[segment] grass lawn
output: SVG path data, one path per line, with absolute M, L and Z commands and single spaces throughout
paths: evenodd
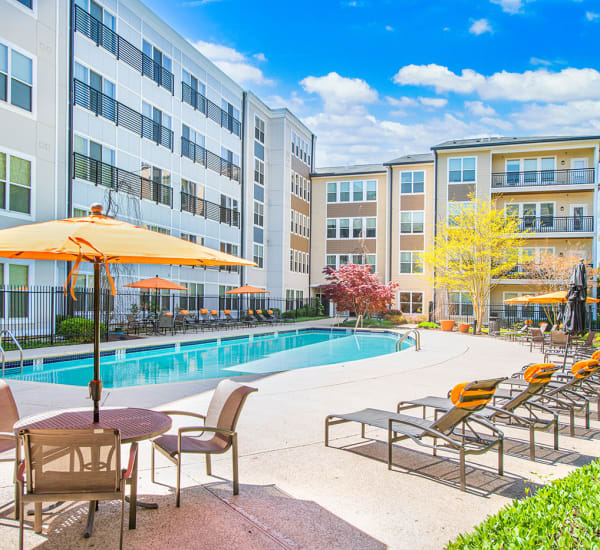
M 600 549 L 600 461 L 597 460 L 576 470 L 564 478 L 558 480 L 542 488 L 532 497 L 514 501 L 479 525 L 472 533 L 460 535 L 457 539 L 448 544 L 447 550 L 489 550 L 493 549 L 514 550 Z
M 395 328 L 397 325 L 387 320 L 382 320 L 381 323 L 378 319 L 363 319 L 363 328 Z M 340 326 L 354 328 L 356 325 L 356 319 L 352 320 L 348 320 L 343 322 Z

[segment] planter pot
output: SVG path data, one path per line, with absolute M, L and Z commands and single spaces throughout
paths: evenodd
M 452 331 L 453 328 L 455 324 L 455 320 L 444 320 L 440 321 L 441 330 L 444 331 Z
M 470 328 L 470 324 L 462 323 L 461 322 L 458 326 L 459 331 L 463 333 L 468 333 Z

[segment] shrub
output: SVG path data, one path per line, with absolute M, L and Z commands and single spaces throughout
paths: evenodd
M 564 478 L 558 480 L 542 488 L 533 497 L 514 501 L 483 522 L 471 534 L 462 534 L 447 545 L 447 550 L 495 549 L 514 550 L 539 550 L 597 548 L 600 535 L 600 462 L 596 460 L 590 464 L 577 469 Z
M 93 320 L 75 317 L 68 318 L 60 322 L 57 333 L 58 335 L 63 336 L 74 342 L 83 343 L 92 342 L 94 337 L 94 324 Z M 106 328 L 104 324 L 100 322 L 100 333 L 106 332 Z
M 417 326 L 417 328 L 423 328 L 427 329 L 434 328 L 432 329 L 439 328 L 439 326 L 437 323 L 433 322 L 425 321 L 421 321 Z

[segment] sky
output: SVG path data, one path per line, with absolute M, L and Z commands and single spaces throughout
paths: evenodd
M 272 108 L 287 107 L 317 135 L 316 167 L 383 162 L 405 154 L 428 152 L 431 146 L 446 140 L 481 136 L 600 135 L 600 60 L 598 42 L 600 35 L 600 0 L 319 0 L 144 0 L 157 14 L 246 89 L 251 90 Z

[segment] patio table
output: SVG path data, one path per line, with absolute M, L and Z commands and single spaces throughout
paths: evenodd
M 171 418 L 166 414 L 148 409 L 134 408 L 103 408 L 100 413 L 100 421 L 97 425 L 93 423 L 93 410 L 86 408 L 47 411 L 47 412 L 22 418 L 12 427 L 16 433 L 24 429 L 87 429 L 95 427 L 119 430 L 122 443 L 131 443 L 153 438 L 169 430 L 172 424 Z M 157 504 L 137 502 L 138 454 L 136 454 L 130 485 L 129 529 L 136 529 L 136 512 L 137 506 L 148 508 L 157 508 Z M 89 537 L 93 528 L 94 514 L 96 507 L 96 502 L 90 502 L 87 528 L 84 536 Z M 41 517 L 36 517 L 35 525 L 41 532 Z

